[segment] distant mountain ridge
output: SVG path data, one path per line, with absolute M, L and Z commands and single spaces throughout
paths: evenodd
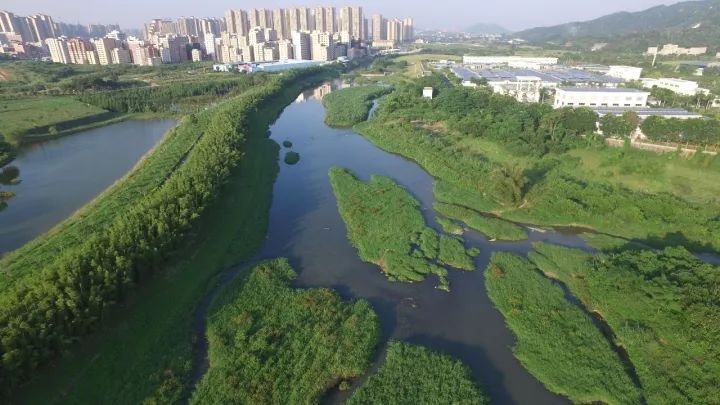
M 625 36 L 624 40 L 633 40 L 638 43 L 656 43 L 660 41 L 668 41 L 688 45 L 692 41 L 696 45 L 701 45 L 697 42 L 706 42 L 706 45 L 716 45 L 720 39 L 720 0 L 704 0 L 683 2 L 667 6 L 663 5 L 654 7 L 640 12 L 621 12 L 608 15 L 591 21 L 567 23 L 555 26 L 534 28 L 513 34 L 517 37 L 533 42 L 568 41 L 579 39 L 617 39 Z
M 479 34 L 506 34 L 511 32 L 509 30 L 497 24 L 487 23 L 477 23 L 465 29 L 465 32 Z

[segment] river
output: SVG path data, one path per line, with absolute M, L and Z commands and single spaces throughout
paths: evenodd
M 11 164 L 19 169 L 19 185 L 2 186 L 2 190 L 13 192 L 15 196 L 7 202 L 8 206 L 0 212 L 0 255 L 20 247 L 29 241 L 46 232 L 82 207 L 124 175 L 159 141 L 168 130 L 176 125 L 176 120 L 165 119 L 149 121 L 127 121 L 55 139 L 23 146 L 19 151 L 17 157 Z
M 470 367 L 476 379 L 484 384 L 494 404 L 568 404 L 568 400 L 551 393 L 526 370 L 512 354 L 515 338 L 485 292 L 484 273 L 493 251 L 509 251 L 525 255 L 532 250 L 531 242 L 542 241 L 589 250 L 587 244 L 573 232 L 528 230 L 530 238 L 522 243 L 491 242 L 478 233 L 470 232 L 465 235 L 466 247 L 479 247 L 482 253 L 475 260 L 476 272 L 450 271 L 451 293 L 442 292 L 435 288 L 437 280 L 430 276 L 424 283 L 390 283 L 377 266 L 362 262 L 347 238 L 345 226 L 339 214 L 328 176 L 328 170 L 336 165 L 350 169 L 361 179 L 367 180 L 373 175 L 387 176 L 402 185 L 420 201 L 427 224 L 440 231 L 432 206 L 435 200 L 432 191 L 434 179 L 415 163 L 380 149 L 350 129 L 333 129 L 324 124 L 324 109 L 319 99 L 330 90 L 325 86 L 305 92 L 287 108 L 270 128 L 271 138 L 280 144 L 289 139 L 301 157 L 299 164 L 292 166 L 282 163 L 274 188 L 267 239 L 261 251 L 246 264 L 225 271 L 220 280 L 222 287 L 250 263 L 278 257 L 287 257 L 299 275 L 293 286 L 302 288 L 331 287 L 347 299 L 366 298 L 379 315 L 384 339 L 376 363 L 382 360 L 383 348 L 390 338 L 420 344 L 455 356 Z M 206 368 L 207 342 L 200 338 L 197 343 L 194 378 L 199 378 Z M 204 301 L 196 316 L 196 329 L 203 334 L 207 308 L 218 290 L 214 290 Z M 326 403 L 340 403 L 348 393 L 334 391 L 325 398 Z

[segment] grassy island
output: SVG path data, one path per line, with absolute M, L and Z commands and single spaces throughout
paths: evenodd
M 436 274 L 440 280 L 439 288 L 448 289 L 447 272 L 442 265 L 468 270 L 474 269 L 471 259 L 460 240 L 446 235 L 438 236 L 437 232 L 427 226 L 419 208 L 419 203 L 404 189 L 386 177 L 375 176 L 367 183 L 360 180 L 347 170 L 339 168 L 335 168 L 330 171 L 330 178 L 338 203 L 339 210 L 348 230 L 348 236 L 363 260 L 380 266 L 390 280 L 407 282 L 422 281 L 429 274 Z
M 323 99 L 323 104 L 326 109 L 326 123 L 331 126 L 336 127 L 350 127 L 367 119 L 373 104 L 373 100 L 391 91 L 388 87 L 374 85 L 372 86 L 352 87 L 335 91 L 327 95 Z
M 296 275 L 286 260 L 280 259 L 259 264 L 247 275 L 229 285 L 213 305 L 209 318 L 208 333 L 210 367 L 197 387 L 191 402 L 195 404 L 240 403 L 252 404 L 289 403 L 316 403 L 322 394 L 342 381 L 357 377 L 369 366 L 380 332 L 376 314 L 367 301 L 345 302 L 332 290 L 324 289 L 305 290 L 293 289 L 287 286 Z
M 377 404 L 399 405 L 404 404 L 436 404 L 481 405 L 489 403 L 488 398 L 473 379 L 468 368 L 461 362 L 447 355 L 434 352 L 423 347 L 400 342 L 391 342 L 388 348 L 385 360 L 378 372 L 369 378 L 367 382 L 356 391 L 348 401 L 348 405 Z
M 535 266 L 527 260 L 511 253 L 495 253 L 486 272 L 486 286 L 489 296 L 506 319 L 508 325 L 518 339 L 513 353 L 532 374 L 552 391 L 566 396 L 576 403 L 638 404 L 641 397 L 617 354 L 589 316 L 565 298 L 563 290 L 541 275 Z

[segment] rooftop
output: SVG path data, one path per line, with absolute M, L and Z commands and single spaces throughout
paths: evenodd
M 558 89 L 563 91 L 570 92 L 592 92 L 615 93 L 648 93 L 645 91 L 633 88 L 591 88 L 569 87 L 563 87 Z
M 659 115 L 667 116 L 700 117 L 703 115 L 682 109 L 672 108 L 624 108 L 602 107 L 592 108 L 597 113 L 602 115 L 607 114 L 613 114 L 620 115 L 627 111 L 633 111 L 642 116 Z

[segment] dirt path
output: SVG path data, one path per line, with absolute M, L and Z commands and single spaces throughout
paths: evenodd
M 11 74 L 6 70 L 0 69 L 0 81 L 10 81 L 11 78 Z

